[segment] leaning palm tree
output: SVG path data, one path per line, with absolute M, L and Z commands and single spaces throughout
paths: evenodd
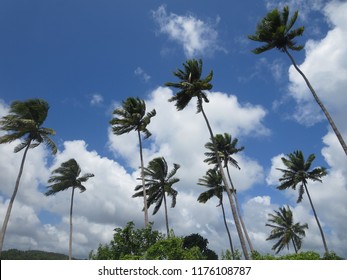
M 237 215 L 236 209 L 229 186 L 228 182 L 226 179 L 214 139 L 214 134 L 203 107 L 203 102 L 209 103 L 207 96 L 206 91 L 212 89 L 212 85 L 210 82 L 213 76 L 212 70 L 205 78 L 201 78 L 202 72 L 202 60 L 192 59 L 183 64 L 184 69 L 179 69 L 173 73 L 179 80 L 177 83 L 169 82 L 165 83 L 165 85 L 180 90 L 173 97 L 168 100 L 171 102 L 175 102 L 176 109 L 179 111 L 184 109 L 188 105 L 192 98 L 197 98 L 197 113 L 202 113 L 212 140 L 214 147 L 214 151 L 216 155 L 219 170 L 220 170 L 225 188 L 227 193 L 238 234 L 245 259 L 249 259 L 249 254 L 248 254 L 244 238 Z
M 305 237 L 305 229 L 309 229 L 307 223 L 302 225 L 299 223 L 294 223 L 293 214 L 291 210 L 287 204 L 287 207 L 279 208 L 279 211 L 275 211 L 274 210 L 275 214 L 269 214 L 270 219 L 269 217 L 268 221 L 273 224 L 266 223 L 266 225 L 272 228 L 270 235 L 266 240 L 280 239 L 272 246 L 272 250 L 276 250 L 276 254 L 280 252 L 286 245 L 288 250 L 291 241 L 294 248 L 296 254 L 301 247 L 302 242 L 302 238 Z
M 47 196 L 55 195 L 57 192 L 68 190 L 66 189 L 72 188 L 71 200 L 70 209 L 70 226 L 69 249 L 69 259 L 72 260 L 72 230 L 73 232 L 72 217 L 73 207 L 74 193 L 76 188 L 80 190 L 81 193 L 85 191 L 86 189 L 82 183 L 86 182 L 90 177 L 94 177 L 94 175 L 90 173 L 87 173 L 81 176 L 80 177 L 81 169 L 75 159 L 71 159 L 62 163 L 60 167 L 52 171 L 52 175 L 48 181 L 48 183 L 52 183 L 46 188 L 50 189 L 44 194 Z
M 237 147 L 238 142 L 237 138 L 232 139 L 231 135 L 227 133 L 222 134 L 224 135 L 220 134 L 215 135 L 215 141 L 219 155 L 220 159 L 223 163 L 223 167 L 226 169 L 232 192 L 235 202 L 236 207 L 242 228 L 244 233 L 251 252 L 255 251 L 254 250 L 252 243 L 250 239 L 244 222 L 242 216 L 238 201 L 237 194 L 236 190 L 232 181 L 229 169 L 229 164 L 234 167 L 240 169 L 237 161 L 233 157 L 233 155 L 239 152 L 244 150 L 244 146 Z M 216 156 L 214 150 L 213 142 L 212 141 L 205 144 L 205 148 L 206 148 L 211 152 L 204 152 L 207 157 L 204 161 L 210 164 L 214 164 L 218 168 Z
M 250 39 L 258 42 L 265 43 L 263 46 L 253 49 L 253 53 L 260 54 L 264 52 L 275 48 L 287 54 L 297 72 L 302 76 L 311 92 L 316 102 L 323 112 L 340 143 L 346 155 L 347 155 L 347 146 L 342 136 L 329 113 L 322 102 L 317 95 L 315 91 L 307 78 L 297 65 L 289 50 L 298 51 L 302 50 L 304 46 L 302 45 L 296 45 L 295 38 L 302 35 L 304 31 L 304 27 L 303 26 L 296 29 L 292 29 L 298 17 L 298 11 L 295 12 L 293 16 L 289 20 L 289 9 L 287 5 L 283 9 L 282 13 L 275 9 L 268 13 L 257 26 L 255 34 L 247 37 Z
M 176 199 L 178 192 L 174 189 L 172 187 L 175 183 L 179 182 L 179 179 L 174 177 L 177 171 L 181 167 L 175 163 L 173 169 L 169 172 L 167 163 L 164 157 L 155 158 L 148 163 L 148 167 L 144 168 L 145 185 L 147 190 L 147 203 L 149 208 L 152 204 L 156 205 L 153 212 L 153 216 L 157 213 L 161 206 L 164 200 L 165 218 L 167 233 L 167 238 L 169 238 L 169 227 L 167 205 L 167 201 L 166 194 L 172 198 L 171 207 L 174 208 L 176 204 Z M 143 196 L 143 191 L 139 191 L 132 196 L 135 197 Z M 141 189 L 143 185 L 138 185 L 135 189 L 136 192 Z
M 9 114 L 3 117 L 0 121 L 0 129 L 8 132 L 8 133 L 0 137 L 0 144 L 12 142 L 16 140 L 21 140 L 22 142 L 14 148 L 14 152 L 16 153 L 24 149 L 23 155 L 13 193 L 10 200 L 0 234 L 0 253 L 1 255 L 6 231 L 11 212 L 18 189 L 21 177 L 23 172 L 25 160 L 29 149 L 37 147 L 40 143 L 45 143 L 54 155 L 57 151 L 57 147 L 49 136 L 55 135 L 55 131 L 53 129 L 42 127 L 43 124 L 48 114 L 49 106 L 47 102 L 41 99 L 30 99 L 24 102 L 18 101 L 14 101 L 11 105 Z
M 234 250 L 231 235 L 226 221 L 225 208 L 224 210 L 223 197 L 224 187 L 222 183 L 222 177 L 219 171 L 215 169 L 209 169 L 203 177 L 199 179 L 198 185 L 204 186 L 208 188 L 208 190 L 200 194 L 197 200 L 201 203 L 205 203 L 213 197 L 217 197 L 219 199 L 219 203 L 216 207 L 221 206 L 223 217 L 224 224 L 226 229 L 229 241 L 231 253 L 232 253 L 233 259 L 235 259 L 235 254 Z
M 296 187 L 299 186 L 298 190 L 299 194 L 298 196 L 297 203 L 301 202 L 303 198 L 303 194 L 306 192 L 315 218 L 320 231 L 321 236 L 326 253 L 329 253 L 324 234 L 321 226 L 308 189 L 308 180 L 322 182 L 321 178 L 327 174 L 327 170 L 323 167 L 317 167 L 311 170 L 310 170 L 312 163 L 315 158 L 315 154 L 310 154 L 306 161 L 302 152 L 303 151 L 295 151 L 292 153 L 288 154 L 288 158 L 284 157 L 281 158 L 284 165 L 285 165 L 286 169 L 276 168 L 283 173 L 282 177 L 278 180 L 282 183 L 276 188 L 280 190 L 284 190 L 290 188 L 296 190 Z
M 117 116 L 110 121 L 111 127 L 112 125 L 112 130 L 115 135 L 121 135 L 125 133 L 128 133 L 133 130 L 137 131 L 138 137 L 140 154 L 141 170 L 141 175 L 143 190 L 144 204 L 145 226 L 148 227 L 148 209 L 146 197 L 146 191 L 144 177 L 144 165 L 142 148 L 141 131 L 144 135 L 144 139 L 150 138 L 151 134 L 147 128 L 147 127 L 150 122 L 152 117 L 156 115 L 156 111 L 154 109 L 146 114 L 146 106 L 145 101 L 138 98 L 130 97 L 122 102 L 122 107 L 115 109 L 113 113 Z

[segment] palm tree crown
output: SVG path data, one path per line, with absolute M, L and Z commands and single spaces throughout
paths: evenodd
M 56 169 L 52 171 L 52 175 L 47 183 L 53 183 L 47 187 L 50 189 L 44 194 L 47 196 L 54 195 L 59 192 L 69 189 L 70 187 L 79 189 L 83 193 L 86 189 L 82 183 L 86 182 L 90 177 L 94 177 L 94 175 L 90 173 L 87 173 L 80 177 L 81 169 L 76 160 L 75 159 L 71 159 L 61 164 L 61 166 Z
M 284 52 L 288 48 L 292 50 L 297 51 L 301 50 L 305 46 L 301 45 L 297 46 L 294 38 L 302 35 L 304 31 L 304 27 L 302 26 L 296 29 L 291 30 L 295 23 L 299 14 L 297 10 L 289 21 L 289 9 L 287 5 L 283 9 L 282 13 L 275 9 L 268 13 L 257 26 L 255 35 L 249 35 L 248 38 L 255 41 L 264 43 L 266 44 L 253 50 L 254 53 L 257 54 L 276 48 Z
M 145 101 L 138 98 L 130 97 L 122 102 L 122 107 L 114 110 L 113 114 L 120 116 L 112 119 L 110 122 L 113 132 L 117 135 L 121 135 L 127 133 L 134 130 L 136 131 L 143 132 L 146 138 L 152 136 L 147 127 L 150 122 L 152 117 L 156 115 L 156 111 L 154 109 L 146 114 L 146 106 Z
M 288 158 L 282 157 L 282 161 L 286 167 L 286 169 L 276 168 L 284 173 L 283 174 L 279 181 L 282 182 L 276 189 L 283 190 L 289 188 L 295 189 L 299 184 L 299 193 L 297 201 L 298 203 L 302 201 L 305 191 L 305 187 L 309 180 L 322 182 L 321 178 L 327 174 L 326 168 L 322 167 L 318 167 L 310 170 L 312 163 L 315 158 L 314 154 L 309 155 L 306 161 L 305 160 L 302 151 L 295 151 L 292 153 L 288 154 Z
M 20 101 L 15 101 L 11 104 L 10 113 L 9 115 L 3 117 L 0 121 L 0 129 L 10 132 L 0 137 L 0 144 L 13 142 L 18 139 L 22 139 L 22 143 L 16 146 L 14 150 L 17 153 L 29 145 L 29 148 L 36 148 L 40 143 L 44 143 L 49 147 L 53 154 L 57 153 L 57 148 L 56 146 L 49 136 L 51 135 L 55 135 L 55 131 L 53 129 L 42 127 L 43 124 L 48 114 L 49 106 L 47 102 L 41 99 L 30 99 L 24 102 Z
M 209 169 L 203 177 L 199 179 L 198 184 L 199 185 L 204 186 L 208 188 L 208 190 L 200 194 L 197 200 L 201 203 L 205 203 L 213 197 L 217 197 L 220 201 L 222 199 L 224 188 L 222 181 L 222 177 L 219 171 L 215 169 Z
M 272 228 L 270 236 L 266 240 L 280 239 L 276 243 L 271 249 L 276 250 L 276 254 L 280 252 L 286 245 L 289 250 L 289 243 L 292 241 L 296 254 L 301 247 L 302 242 L 302 238 L 305 237 L 305 229 L 309 229 L 307 223 L 304 224 L 296 223 L 294 225 L 293 214 L 291 210 L 288 205 L 285 209 L 285 207 L 279 208 L 279 211 L 274 211 L 276 215 L 272 214 L 268 214 L 270 218 L 268 220 L 271 224 L 267 223 L 266 225 Z
M 236 147 L 238 143 L 238 139 L 236 138 L 232 139 L 231 135 L 227 133 L 222 134 L 216 134 L 214 138 L 217 148 L 217 152 L 218 150 L 220 160 L 223 162 L 223 167 L 226 168 L 229 162 L 232 166 L 233 166 L 239 169 L 241 169 L 240 168 L 237 161 L 232 157 L 232 155 L 244 150 L 244 146 L 239 147 L 241 148 Z M 209 164 L 213 164 L 217 165 L 216 153 L 214 151 L 214 147 L 213 142 L 209 142 L 205 144 L 205 149 L 206 147 L 209 151 L 210 152 L 205 152 L 205 156 L 208 157 L 203 161 L 208 163 Z
M 184 70 L 179 69 L 173 73 L 180 81 L 177 83 L 168 82 L 164 85 L 180 89 L 180 91 L 176 93 L 177 94 L 168 100 L 171 102 L 176 101 L 175 105 L 178 110 L 182 110 L 188 105 L 190 101 L 193 97 L 197 97 L 197 113 L 201 112 L 202 108 L 202 101 L 209 102 L 209 101 L 204 91 L 212 89 L 212 85 L 210 82 L 213 76 L 212 70 L 205 78 L 201 79 L 202 71 L 202 60 L 198 60 L 192 59 L 183 64 Z

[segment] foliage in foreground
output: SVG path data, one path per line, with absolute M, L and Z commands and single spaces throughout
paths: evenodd
M 172 232 L 168 238 L 164 235 L 157 231 L 152 229 L 152 222 L 146 228 L 136 229 L 133 227 L 135 226 L 133 222 L 129 222 L 124 228 L 116 228 L 112 241 L 108 244 L 100 245 L 96 251 L 97 252 L 91 251 L 89 255 L 89 259 L 94 260 L 192 260 L 219 259 L 216 253 L 207 247 L 208 240 L 198 234 L 194 234 L 184 237 L 176 237 Z
M 289 254 L 277 257 L 269 254 L 266 254 L 262 255 L 256 251 L 255 250 L 252 254 L 252 260 L 342 260 L 344 259 L 338 256 L 333 252 L 329 252 L 328 254 L 325 254 L 321 257 L 317 252 L 311 251 L 302 252 L 295 254 Z

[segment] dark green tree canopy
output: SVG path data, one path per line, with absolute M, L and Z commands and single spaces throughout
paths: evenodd
M 122 102 L 122 107 L 114 110 L 113 114 L 118 115 L 109 122 L 112 126 L 112 130 L 114 134 L 119 135 L 135 130 L 136 131 L 143 132 L 146 138 L 152 136 L 147 127 L 150 122 L 152 117 L 156 115 L 156 111 L 154 109 L 146 114 L 146 106 L 145 101 L 137 97 L 130 97 Z
M 176 203 L 176 199 L 178 192 L 174 189 L 172 187 L 175 183 L 179 182 L 179 178 L 174 177 L 176 173 L 180 167 L 178 164 L 174 164 L 174 168 L 170 171 L 169 171 L 167 163 L 164 157 L 158 157 L 151 160 L 148 164 L 148 166 L 144 168 L 145 186 L 147 191 L 147 195 L 148 207 L 155 203 L 156 205 L 153 211 L 153 216 L 157 213 L 161 206 L 164 198 L 165 193 L 172 198 L 171 208 L 175 207 Z M 135 189 L 136 193 L 132 197 L 139 197 L 143 196 L 143 191 L 141 191 L 142 185 L 138 185 Z
M 301 247 L 302 243 L 302 238 L 305 237 L 305 229 L 309 229 L 307 223 L 302 225 L 299 223 L 294 223 L 293 214 L 291 210 L 287 204 L 287 207 L 283 207 L 279 208 L 279 211 L 275 211 L 274 210 L 275 214 L 269 214 L 269 219 L 267 220 L 271 223 L 267 223 L 266 225 L 272 228 L 270 236 L 266 240 L 278 239 L 278 240 L 271 249 L 276 250 L 276 254 L 279 253 L 286 246 L 289 250 L 289 245 L 292 241 L 296 253 Z
M 86 182 L 90 177 L 94 177 L 94 175 L 90 173 L 87 173 L 80 177 L 81 169 L 75 159 L 71 159 L 62 163 L 60 167 L 52 171 L 52 175 L 47 183 L 52 183 L 46 188 L 50 189 L 44 194 L 47 196 L 54 195 L 58 192 L 66 190 L 70 188 L 70 187 L 77 188 L 83 193 L 86 189 L 82 183 Z
M 49 147 L 54 155 L 57 151 L 57 147 L 51 139 L 50 136 L 55 135 L 55 131 L 53 129 L 42 127 L 43 124 L 48 114 L 49 106 L 45 100 L 39 99 L 30 99 L 25 101 L 14 101 L 11 105 L 9 114 L 3 117 L 0 121 L 0 129 L 9 132 L 9 133 L 0 137 L 0 144 L 13 142 L 18 139 L 22 139 L 22 143 L 16 146 L 14 151 L 19 152 L 30 144 L 30 148 L 36 148 L 39 144 L 44 143 Z
M 282 13 L 275 9 L 268 13 L 257 26 L 256 31 L 254 35 L 249 35 L 248 38 L 258 42 L 265 43 L 264 45 L 253 50 L 254 54 L 259 54 L 266 51 L 276 48 L 282 51 L 289 49 L 296 51 L 300 50 L 305 46 L 301 45 L 296 45 L 294 38 L 302 35 L 304 31 L 304 27 L 302 26 L 296 29 L 292 29 L 297 19 L 298 15 L 298 11 L 295 12 L 293 16 L 289 19 L 289 9 L 287 5 L 283 9 Z
M 237 153 L 244 150 L 244 146 L 237 147 L 238 142 L 237 138 L 232 139 L 231 135 L 227 133 L 222 134 L 216 134 L 214 137 L 215 143 L 220 160 L 223 162 L 223 168 L 227 167 L 228 163 L 237 168 L 240 169 L 238 162 L 231 156 Z M 209 164 L 213 164 L 217 166 L 217 160 L 213 142 L 212 141 L 205 143 L 205 148 L 210 151 L 204 153 L 207 158 L 203 161 Z
M 302 152 L 298 150 L 291 153 L 286 156 L 288 157 L 281 157 L 282 161 L 286 168 L 287 169 L 276 168 L 284 173 L 279 180 L 282 183 L 276 189 L 283 190 L 289 188 L 295 189 L 299 184 L 299 193 L 298 197 L 297 202 L 301 202 L 303 198 L 303 194 L 305 193 L 305 186 L 308 182 L 308 180 L 322 182 L 321 178 L 327 175 L 326 168 L 322 167 L 317 167 L 311 170 L 311 165 L 315 158 L 315 154 L 310 154 L 306 161 Z
M 211 82 L 213 75 L 212 70 L 205 78 L 201 78 L 202 72 L 202 60 L 192 59 L 183 64 L 183 69 L 179 69 L 173 73 L 180 81 L 176 83 L 172 82 L 165 83 L 166 86 L 177 88 L 179 90 L 176 95 L 169 99 L 170 102 L 175 102 L 176 110 L 182 110 L 188 105 L 190 101 L 193 97 L 197 97 L 197 113 L 201 112 L 202 101 L 209 102 L 209 101 L 205 92 L 207 90 L 211 90 L 213 85 L 209 83 Z

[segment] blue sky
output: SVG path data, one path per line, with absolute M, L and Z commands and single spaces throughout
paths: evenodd
M 69 193 L 62 193 L 48 199 L 41 194 L 51 171 L 65 161 L 73 157 L 78 161 L 84 171 L 96 174 L 86 185 L 87 192 L 75 196 L 73 252 L 75 256 L 84 258 L 101 243 L 108 243 L 112 237 L 114 228 L 133 220 L 137 226 L 143 226 L 142 200 L 130 198 L 137 183 L 139 160 L 136 133 L 116 137 L 112 134 L 108 123 L 112 116 L 112 112 L 126 97 L 137 96 L 145 100 L 149 110 L 156 108 L 157 114 L 148 128 L 154 134 L 145 143 L 145 162 L 157 156 L 164 156 L 171 167 L 173 163 L 180 163 L 177 206 L 169 211 L 170 225 L 178 236 L 199 233 L 209 239 L 210 247 L 220 254 L 227 241 L 217 201 L 211 201 L 204 205 L 197 203 L 196 198 L 204 189 L 196 185 L 197 180 L 204 175 L 208 167 L 201 162 L 204 158 L 204 145 L 208 140 L 208 131 L 201 115 L 196 113 L 195 101 L 183 112 L 176 112 L 174 105 L 166 101 L 174 94 L 171 89 L 164 87 L 164 82 L 176 80 L 172 73 L 190 58 L 203 58 L 205 75 L 213 69 L 213 89 L 208 94 L 211 103 L 204 105 L 215 133 L 227 132 L 239 139 L 239 144 L 246 147 L 237 157 L 242 171 L 232 170 L 237 187 L 245 220 L 255 247 L 260 252 L 271 252 L 272 243 L 265 240 L 270 231 L 265 226 L 267 215 L 285 204 L 289 204 L 297 221 L 310 224 L 302 249 L 324 252 L 318 231 L 306 197 L 301 204 L 296 204 L 297 193 L 293 191 L 281 192 L 275 189 L 279 176 L 275 168 L 281 166 L 280 157 L 299 148 L 307 156 L 313 152 L 316 156 L 315 164 L 326 166 L 329 172 L 322 183 L 313 183 L 309 186 L 316 209 L 326 232 L 329 249 L 347 258 L 346 217 L 347 181 L 347 159 L 302 80 L 291 66 L 289 59 L 283 54 L 274 50 L 258 56 L 250 52 L 257 44 L 248 40 L 247 36 L 255 31 L 256 24 L 270 10 L 288 4 L 291 11 L 300 10 L 297 26 L 305 25 L 305 33 L 297 42 L 305 45 L 305 50 L 293 54 L 299 65 L 307 75 L 347 140 L 346 116 L 347 56 L 345 25 L 347 6 L 345 2 L 316 0 L 304 1 L 241 1 L 232 5 L 227 1 L 162 1 L 15 1 L 0 2 L 0 116 L 5 116 L 12 101 L 38 97 L 47 100 L 51 106 L 45 126 L 57 130 L 54 139 L 60 151 L 53 159 L 43 146 L 30 151 L 5 240 L 5 248 L 36 249 L 68 253 L 68 221 Z M 4 216 L 18 170 L 21 154 L 13 154 L 13 144 L 0 145 L 0 198 L 0 215 Z M 154 216 L 149 216 L 156 229 L 164 231 L 165 227 L 163 214 L 161 210 Z M 239 244 L 230 211 L 228 222 L 232 231 L 234 242 Z

